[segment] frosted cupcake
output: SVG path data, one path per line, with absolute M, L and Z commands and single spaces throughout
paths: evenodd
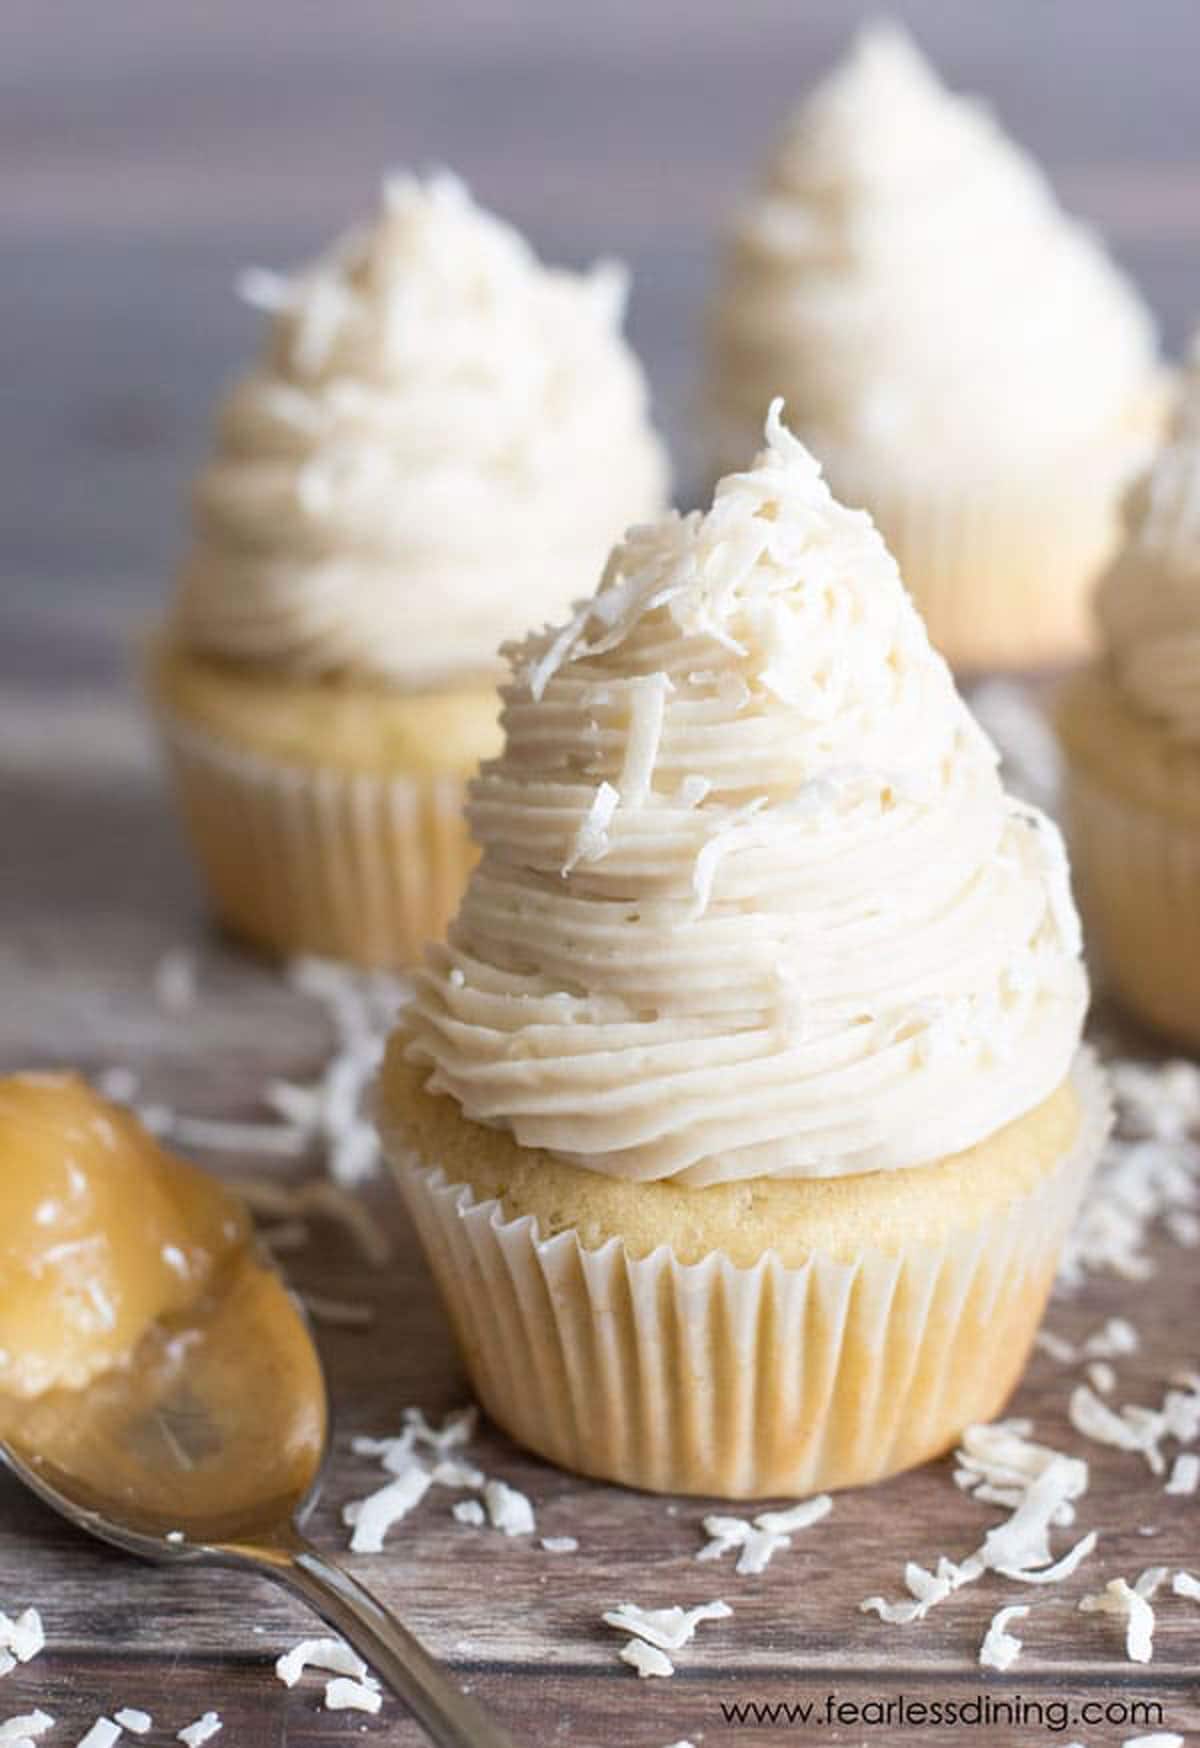
M 1088 643 L 1087 587 L 1114 542 L 1116 499 L 1154 441 L 1161 397 L 1152 324 L 1137 294 L 1090 233 L 1061 212 L 1043 175 L 977 103 L 948 92 L 908 37 L 887 25 L 864 33 L 849 57 L 797 110 L 729 242 L 710 325 L 708 402 L 718 468 L 743 464 L 771 396 L 783 394 L 802 436 L 822 460 L 834 491 L 871 511 L 892 548 L 937 647 L 960 668 L 1049 663 L 1077 655 Z
M 661 510 L 666 483 L 663 451 L 647 420 L 644 376 L 620 333 L 625 277 L 610 265 L 582 275 L 542 267 L 518 233 L 473 204 L 461 183 L 446 175 L 389 180 L 376 217 L 291 278 L 252 273 L 244 290 L 270 318 L 263 355 L 220 407 L 216 451 L 196 484 L 193 539 L 155 666 L 155 688 L 187 823 L 219 912 L 235 930 L 270 949 L 324 953 L 379 966 L 406 963 L 451 914 L 473 856 L 460 818 L 464 777 L 498 745 L 498 643 L 589 591 L 610 544 L 627 526 Z
M 445 944 L 431 951 L 384 1067 L 379 1104 L 386 1143 L 485 1409 L 518 1440 L 562 1465 L 641 1487 L 751 1497 L 867 1482 L 943 1450 L 967 1423 L 995 1414 L 1021 1371 L 1054 1271 L 1056 1254 L 1105 1126 L 1104 1094 L 1079 1042 L 1087 995 L 1064 855 L 1054 826 L 1003 794 L 994 750 L 965 710 L 868 515 L 840 507 L 774 410 L 755 466 L 720 483 L 711 510 L 639 530 L 614 551 L 598 593 L 563 627 L 515 646 L 503 714 L 505 748 L 473 784 L 468 812 L 483 853 Z
M 1066 800 L 1090 934 L 1119 990 L 1142 1018 L 1195 1048 L 1200 1047 L 1200 339 L 1194 344 L 1172 430 L 1152 466 L 1127 494 L 1123 545 L 1099 583 L 1097 604 L 1104 645 L 1103 655 L 1068 686 L 1061 701 L 1058 721 L 1067 761 Z

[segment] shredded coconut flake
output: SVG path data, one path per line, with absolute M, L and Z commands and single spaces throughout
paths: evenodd
M 14 1716 L 0 1722 L 0 1743 L 10 1748 L 24 1740 L 37 1738 L 53 1728 L 55 1719 L 41 1709 L 35 1709 L 32 1713 Z
M 44 1649 L 46 1641 L 41 1616 L 35 1608 L 27 1607 L 14 1620 L 0 1611 L 0 1649 L 9 1652 L 18 1663 L 28 1663 Z
M 577 1552 L 580 1544 L 575 1537 L 570 1536 L 542 1537 L 540 1544 L 544 1551 L 554 1554 L 567 1554 Z
M 451 1509 L 452 1515 L 456 1521 L 462 1524 L 472 1526 L 482 1526 L 488 1521 L 482 1503 L 475 1499 L 467 1499 L 455 1503 Z
M 1093 1389 L 1102 1394 L 1110 1394 L 1115 1388 L 1117 1380 L 1116 1372 L 1107 1360 L 1094 1360 L 1089 1362 L 1086 1368 L 1088 1379 Z
M 1074 1521 L 1074 1501 L 1087 1490 L 1088 1464 L 1030 1441 L 1028 1421 L 1012 1420 L 966 1428 L 956 1459 L 955 1482 L 979 1501 L 1007 1506 L 1011 1517 L 987 1532 L 982 1546 L 960 1563 L 941 1555 L 933 1572 L 910 1560 L 903 1574 L 908 1597 L 891 1602 L 879 1595 L 864 1599 L 859 1609 L 876 1613 L 887 1623 L 905 1625 L 919 1620 L 963 1585 L 975 1581 L 988 1569 L 1025 1583 L 1055 1583 L 1070 1575 L 1097 1544 L 1094 1532 L 1084 1537 L 1066 1554 L 1055 1562 L 1049 1546 L 1050 1527 Z
M 533 1508 L 527 1496 L 500 1480 L 488 1480 L 484 1486 L 484 1502 L 491 1525 L 509 1537 L 530 1534 L 536 1529 Z
M 1136 1328 L 1126 1319 L 1114 1316 L 1084 1341 L 1083 1352 L 1085 1356 L 1101 1359 L 1124 1357 L 1138 1351 L 1140 1340 Z
M 1006 1631 L 1009 1622 L 1027 1616 L 1030 1612 L 1028 1605 L 1011 1605 L 1001 1609 L 993 1616 L 979 1651 L 980 1666 L 993 1668 L 1002 1671 L 1006 1670 L 1017 1660 L 1022 1648 L 1022 1640 Z
M 125 1707 L 114 1714 L 115 1721 L 123 1729 L 135 1735 L 144 1735 L 152 1728 L 153 1720 L 151 1714 L 139 1708 Z
M 1077 1350 L 1074 1344 L 1048 1330 L 1039 1330 L 1035 1337 L 1035 1346 L 1060 1364 L 1073 1364 L 1078 1357 Z
M 1176 1456 L 1164 1491 L 1170 1495 L 1187 1496 L 1195 1494 L 1200 1487 L 1200 1456 L 1193 1452 L 1183 1452 Z
M 713 1560 L 736 1548 L 740 1553 L 735 1567 L 738 1575 L 755 1575 L 763 1571 L 775 1553 L 790 1547 L 792 1533 L 808 1528 L 826 1516 L 833 1507 L 829 1495 L 820 1495 L 784 1510 L 759 1513 L 752 1521 L 731 1516 L 711 1515 L 704 1518 L 703 1526 L 710 1539 L 695 1557 L 700 1560 Z
M 1113 1615 L 1126 1623 L 1126 1654 L 1130 1661 L 1148 1663 L 1152 1658 L 1155 1615 L 1148 1599 L 1122 1577 L 1109 1582 L 1103 1591 L 1083 1597 L 1078 1605 L 1082 1612 L 1099 1612 Z
M 378 1553 L 382 1551 L 385 1537 L 391 1529 L 405 1518 L 424 1496 L 432 1482 L 432 1473 L 414 1458 L 407 1468 L 392 1481 L 362 1500 L 351 1502 L 343 1508 L 343 1520 L 352 1530 L 350 1546 L 353 1552 Z
M 351 1709 L 375 1715 L 381 1710 L 382 1695 L 378 1688 L 369 1686 L 362 1682 L 344 1677 L 337 1677 L 326 1684 L 324 1691 L 324 1705 L 326 1710 L 334 1711 Z
M 996 1569 L 1001 1576 L 1026 1583 L 1041 1584 L 1057 1583 L 1072 1575 L 1078 1567 L 1095 1549 L 1098 1538 L 1095 1531 L 1090 1531 L 1083 1537 L 1063 1556 L 1051 1565 L 1033 1569 L 999 1565 Z
M 441 1459 L 433 1467 L 433 1479 L 436 1484 L 450 1488 L 480 1489 L 484 1485 L 486 1478 L 483 1472 L 473 1465 L 461 1460 L 451 1459 Z
M 634 677 L 629 683 L 630 719 L 624 759 L 617 786 L 623 805 L 629 808 L 641 808 L 649 797 L 662 733 L 666 698 L 674 687 L 665 672 Z
M 1072 1395 L 1069 1406 L 1070 1417 L 1077 1430 L 1097 1442 L 1143 1455 L 1153 1473 L 1160 1475 L 1167 1469 L 1160 1443 L 1167 1437 L 1188 1445 L 1200 1437 L 1200 1378 L 1184 1373 L 1176 1380 L 1177 1386 L 1167 1390 L 1160 1408 L 1154 1409 L 1138 1405 L 1126 1405 L 1117 1413 L 1098 1398 L 1088 1386 L 1080 1384 Z
M 640 1678 L 657 1677 L 668 1677 L 674 1675 L 674 1666 L 669 1658 L 663 1651 L 640 1639 L 631 1638 L 623 1645 L 618 1654 L 621 1660 L 634 1668 Z
M 330 1637 L 304 1639 L 277 1659 L 275 1672 L 279 1680 L 289 1688 L 297 1684 L 306 1669 L 311 1668 L 343 1675 L 361 1681 L 368 1673 L 366 1663 L 341 1639 Z
M 563 877 L 568 876 L 578 864 L 595 862 L 601 859 L 609 848 L 609 829 L 621 799 L 620 793 L 611 783 L 604 781 L 597 787 L 589 808 L 574 837 L 570 851 L 562 869 Z
M 1176 1595 L 1195 1601 L 1200 1602 L 1200 1579 L 1189 1572 L 1181 1570 L 1175 1574 L 1172 1583 L 1172 1592 Z
M 184 1743 L 186 1748 L 200 1748 L 222 1729 L 222 1720 L 216 1711 L 207 1711 L 199 1719 L 177 1732 L 177 1739 Z
M 602 1615 L 603 1622 L 621 1632 L 630 1633 L 663 1651 L 677 1651 L 691 1641 L 700 1623 L 730 1617 L 733 1611 L 723 1600 L 718 1599 L 686 1610 L 678 1606 L 649 1611 L 631 1603 L 624 1603 Z
M 122 1733 L 121 1726 L 108 1717 L 102 1716 L 96 1720 L 77 1744 L 77 1748 L 114 1748 Z
M 1200 1202 L 1200 1148 L 1188 1136 L 1200 1121 L 1200 1073 L 1194 1064 L 1173 1061 L 1158 1067 L 1118 1059 L 1109 1065 L 1111 1085 L 1117 1100 L 1119 1128 L 1106 1149 L 1063 1253 L 1059 1284 L 1069 1290 L 1078 1287 L 1089 1274 L 1107 1270 L 1133 1282 L 1147 1280 L 1155 1265 L 1145 1245 L 1149 1229 L 1157 1221 L 1170 1222 L 1182 1214 L 1185 1234 Z M 1090 1357 L 1110 1358 L 1133 1349 L 1101 1343 L 1090 1346 Z M 1128 1336 L 1130 1326 L 1114 1318 L 1117 1343 Z

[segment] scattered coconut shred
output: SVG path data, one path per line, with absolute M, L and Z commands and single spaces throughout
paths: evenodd
M 8 1674 L 19 1664 L 26 1664 L 43 1651 L 46 1642 L 42 1620 L 37 1608 L 27 1607 L 13 1619 L 0 1610 L 0 1677 Z
M 30 1713 L 14 1716 L 0 1722 L 0 1744 L 5 1748 L 20 1748 L 24 1743 L 38 1738 L 54 1727 L 55 1719 L 39 1708 Z
M 808 1528 L 825 1517 L 833 1509 L 830 1496 L 822 1494 L 787 1509 L 760 1513 L 751 1521 L 731 1516 L 711 1515 L 703 1518 L 703 1527 L 710 1539 L 695 1557 L 702 1561 L 718 1559 L 735 1547 L 740 1551 L 735 1569 L 738 1575 L 757 1575 L 765 1569 L 776 1552 L 790 1548 L 793 1533 Z
M 1167 1567 L 1146 1568 L 1131 1587 L 1125 1578 L 1112 1579 L 1101 1592 L 1085 1596 L 1080 1600 L 1079 1607 L 1082 1612 L 1097 1612 L 1113 1615 L 1126 1623 L 1126 1654 L 1129 1660 L 1146 1664 L 1152 1660 L 1155 1616 L 1150 1600 L 1167 1576 Z
M 1030 1612 L 1029 1605 L 1011 1605 L 1002 1608 L 993 1615 L 979 1653 L 980 1666 L 1006 1671 L 1019 1656 L 1023 1642 L 1006 1630 L 1010 1621 L 1028 1616 Z
M 477 1495 L 454 1503 L 450 1513 L 459 1524 L 480 1527 L 486 1524 L 508 1537 L 533 1536 L 536 1530 L 535 1510 L 527 1496 L 500 1479 L 488 1477 L 477 1466 L 455 1455 L 471 1440 L 477 1421 L 477 1410 L 472 1406 L 450 1413 L 439 1427 L 432 1426 L 418 1407 L 404 1410 L 402 1433 L 393 1438 L 355 1438 L 352 1447 L 356 1454 L 374 1457 L 392 1479 L 375 1492 L 343 1507 L 343 1521 L 352 1531 L 350 1550 L 359 1553 L 381 1553 L 387 1533 L 407 1516 L 434 1485 Z M 542 1545 L 552 1552 L 569 1552 L 566 1543 L 577 1546 L 573 1538 L 549 1538 Z
M 1117 1112 L 1117 1126 L 1091 1181 L 1088 1194 L 1062 1252 L 1058 1290 L 1070 1292 L 1092 1274 L 1109 1271 L 1135 1283 L 1150 1279 L 1156 1266 L 1145 1245 L 1152 1226 L 1177 1243 L 1192 1246 L 1200 1236 L 1200 1149 L 1192 1134 L 1200 1124 L 1200 1066 L 1175 1059 L 1158 1067 L 1117 1058 L 1107 1064 Z M 1108 1358 L 1115 1355 L 1100 1353 L 1091 1357 Z
M 97 1719 L 78 1742 L 75 1748 L 113 1748 L 123 1733 L 121 1726 L 107 1717 L 103 1716 Z
M 706 1621 L 730 1618 L 733 1610 L 723 1601 L 718 1599 L 686 1610 L 678 1606 L 649 1611 L 631 1603 L 623 1603 L 601 1616 L 604 1623 L 623 1633 L 632 1635 L 617 1653 L 621 1660 L 631 1665 L 641 1678 L 653 1676 L 666 1677 L 674 1674 L 674 1666 L 666 1652 L 677 1652 L 691 1641 L 699 1624 Z
M 989 1571 L 1023 1584 L 1056 1584 L 1071 1575 L 1096 1547 L 1096 1532 L 1088 1532 L 1056 1560 L 1050 1548 L 1050 1528 L 1069 1526 L 1075 1519 L 1074 1503 L 1088 1488 L 1087 1462 L 1031 1441 L 1029 1421 L 1009 1420 L 967 1429 L 956 1457 L 955 1483 L 979 1502 L 1007 1507 L 1012 1515 L 986 1533 L 982 1545 L 960 1562 L 941 1555 L 932 1571 L 911 1560 L 904 1569 L 907 1597 L 894 1602 L 875 1595 L 860 1603 L 861 1610 L 874 1612 L 890 1624 L 907 1625 L 921 1619 L 956 1590 Z M 995 1637 L 990 1630 L 979 1655 L 1015 1657 L 1021 1646 L 994 1620 Z
M 176 1733 L 178 1740 L 185 1744 L 185 1748 L 200 1748 L 222 1730 L 223 1724 L 219 1714 L 214 1711 L 208 1711 L 199 1718 Z

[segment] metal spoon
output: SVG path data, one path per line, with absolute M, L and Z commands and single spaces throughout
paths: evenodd
M 344 1569 L 307 1543 L 299 1528 L 318 1497 L 330 1444 L 330 1419 L 324 1375 L 306 1323 L 277 1275 L 248 1252 L 239 1256 L 216 1290 L 183 1318 L 157 1326 L 138 1348 L 133 1365 L 104 1373 L 84 1390 L 58 1390 L 29 1402 L 0 1401 L 0 1459 L 44 1501 L 80 1528 L 143 1558 L 162 1563 L 223 1565 L 269 1578 L 297 1594 L 345 1638 L 407 1704 L 438 1748 L 515 1748 L 512 1737 L 467 1696 L 409 1632 Z

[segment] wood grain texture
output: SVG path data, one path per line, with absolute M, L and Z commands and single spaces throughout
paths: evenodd
M 254 323 L 229 292 L 238 267 L 303 256 L 362 207 L 385 164 L 451 162 L 555 260 L 623 254 L 635 270 L 630 320 L 688 496 L 697 460 L 688 446 L 697 331 L 717 229 L 791 100 L 838 49 L 872 0 L 700 0 L 686 9 L 621 0 L 593 9 L 561 0 L 339 1 L 337 8 L 235 0 L 10 1 L 0 66 L 0 329 L 6 338 L 0 445 L 6 504 L 0 567 L 0 1065 L 132 1063 L 147 1094 L 197 1114 L 253 1116 L 265 1075 L 313 1073 L 329 1045 L 323 1016 L 264 966 L 211 939 L 129 695 L 135 644 L 181 543 L 184 484 L 203 447 L 213 394 L 253 345 Z M 704 1507 L 611 1490 L 548 1470 L 485 1429 L 478 1458 L 534 1497 L 541 1533 L 577 1535 L 581 1552 L 565 1557 L 454 1524 L 438 1491 L 360 1571 L 529 1743 L 661 1748 L 668 1743 L 987 1743 L 1020 1748 L 1057 1737 L 1034 1723 L 956 1730 L 726 1725 L 721 1701 L 995 1697 L 1161 1702 L 1167 1728 L 1200 1731 L 1200 1607 L 1165 1599 L 1151 1668 L 1125 1663 L 1115 1623 L 1074 1611 L 1083 1590 L 1157 1562 L 1200 1570 L 1200 1503 L 1166 1498 L 1140 1459 L 1088 1446 L 1094 1478 L 1080 1521 L 1101 1531 L 1100 1550 L 1069 1586 L 1025 1597 L 989 1578 L 907 1631 L 859 1614 L 862 1596 L 898 1592 L 904 1559 L 968 1552 L 993 1516 L 954 1489 L 947 1462 L 836 1502 L 834 1513 L 755 1580 L 694 1561 Z M 1200 115 L 1194 98 L 1200 15 L 1192 0 L 1011 0 L 1004 7 L 904 0 L 898 6 L 954 83 L 982 90 L 1045 163 L 1068 204 L 1106 229 L 1178 344 L 1195 317 L 1200 249 Z M 144 1568 L 90 1545 L 0 1481 L 0 1606 L 40 1605 L 52 1641 L 44 1657 L 0 1682 L 0 1719 L 40 1703 L 60 1720 L 50 1744 L 75 1741 L 99 1712 L 134 1703 L 157 1714 L 156 1741 L 217 1705 L 229 1747 L 367 1739 L 399 1746 L 420 1740 L 393 1702 L 376 1722 L 321 1714 L 311 1686 L 288 1693 L 270 1675 L 270 1660 L 311 1625 L 302 1609 L 262 1585 Z M 347 1449 L 353 1431 L 388 1432 L 408 1402 L 438 1413 L 465 1391 L 424 1267 L 383 1184 L 372 1193 L 398 1244 L 395 1265 L 374 1275 L 334 1233 L 291 1261 L 296 1283 L 375 1305 L 375 1330 L 323 1338 L 340 1424 L 338 1455 L 313 1532 L 331 1550 L 345 1542 L 337 1511 L 376 1475 Z M 1173 1366 L 1198 1362 L 1196 1258 L 1162 1243 L 1160 1273 L 1147 1290 L 1103 1280 L 1052 1311 L 1051 1327 L 1076 1337 L 1116 1312 L 1135 1318 L 1144 1346 L 1121 1370 L 1121 1400 L 1156 1401 Z M 735 1619 L 703 1629 L 670 1682 L 636 1682 L 598 1616 L 614 1602 L 696 1602 L 722 1593 Z M 159 954 L 184 939 L 204 943 L 201 998 L 195 1013 L 171 1020 L 156 1009 L 150 984 Z M 1064 1417 L 1068 1374 L 1039 1354 L 1014 1404 L 1049 1442 L 1080 1448 Z M 1008 1676 L 979 1676 L 975 1653 L 994 1608 L 1031 1600 L 1024 1656 Z M 1116 1721 L 1056 1734 L 1098 1748 L 1140 1732 Z
M 1152 1666 L 1128 1664 L 1115 1622 L 1076 1613 L 1080 1594 L 1152 1564 L 1200 1569 L 1200 1499 L 1167 1498 L 1140 1458 L 1084 1444 L 1065 1419 L 1067 1389 L 1077 1374 L 1037 1354 L 1013 1405 L 1049 1443 L 1088 1455 L 1093 1477 L 1079 1523 L 1100 1530 L 1100 1549 L 1068 1585 L 1031 1592 L 988 1577 L 910 1629 L 889 1627 L 857 1609 L 869 1593 L 899 1594 L 904 1560 L 966 1555 L 995 1517 L 953 1487 L 948 1460 L 835 1502 L 834 1512 L 757 1578 L 737 1578 L 730 1564 L 696 1564 L 704 1502 L 663 1500 L 577 1480 L 525 1456 L 490 1428 L 478 1438 L 477 1459 L 535 1500 L 539 1535 L 576 1535 L 580 1552 L 563 1556 L 452 1522 L 449 1493 L 435 1489 L 379 1556 L 356 1558 L 353 1568 L 529 1742 L 659 1748 L 669 1743 L 899 1742 L 1032 1744 L 1055 1735 L 1035 1724 L 932 1731 L 797 1725 L 737 1729 L 724 1723 L 721 1702 L 924 1699 L 1161 1703 L 1168 1728 L 1200 1729 L 1200 1607 L 1163 1597 Z M 268 1074 L 312 1075 L 330 1046 L 324 1015 L 265 965 L 210 937 L 136 717 L 115 702 L 74 704 L 52 692 L 0 704 L 0 738 L 20 771 L 0 868 L 0 1068 L 69 1061 L 91 1071 L 120 1061 L 141 1071 L 144 1097 L 196 1114 L 260 1117 L 259 1090 Z M 62 1721 L 56 1740 L 73 1741 L 97 1713 L 142 1704 L 173 1730 L 215 1704 L 233 1744 L 334 1743 L 360 1731 L 358 1718 L 321 1714 L 314 1685 L 287 1692 L 270 1675 L 271 1659 L 311 1626 L 301 1608 L 267 1588 L 228 1576 L 151 1570 L 87 1544 L 12 1487 L 0 1483 L 0 1607 L 40 1605 L 51 1643 L 43 1657 L 0 1683 L 0 1718 L 38 1702 Z M 333 1231 L 288 1261 L 296 1285 L 372 1304 L 377 1320 L 371 1332 L 325 1331 L 322 1342 L 339 1416 L 337 1455 L 313 1531 L 322 1547 L 344 1548 L 339 1506 L 375 1484 L 379 1470 L 347 1448 L 353 1432 L 388 1433 L 410 1402 L 437 1414 L 464 1401 L 465 1389 L 425 1269 L 388 1185 L 377 1183 L 371 1197 L 397 1244 L 396 1262 L 377 1274 Z M 1200 1361 L 1196 1255 L 1162 1242 L 1159 1273 L 1147 1289 L 1105 1278 L 1051 1309 L 1050 1327 L 1076 1340 L 1114 1313 L 1133 1318 L 1143 1349 L 1120 1366 L 1119 1400 L 1157 1403 L 1172 1369 Z M 620 1641 L 598 1618 L 616 1602 L 693 1603 L 721 1595 L 733 1605 L 734 1620 L 702 1628 L 671 1681 L 640 1682 L 615 1657 Z M 201 949 L 199 1005 L 185 1016 L 164 1016 L 153 999 L 153 971 L 161 952 L 184 941 Z M 1022 1659 L 1008 1675 L 980 1675 L 975 1657 L 993 1611 L 1009 1601 L 1032 1602 Z M 419 1738 L 395 1701 L 365 1731 L 380 1743 L 414 1744 Z M 1058 1736 L 1099 1748 L 1140 1732 L 1116 1723 Z M 231 1177 L 262 1160 L 213 1159 Z

